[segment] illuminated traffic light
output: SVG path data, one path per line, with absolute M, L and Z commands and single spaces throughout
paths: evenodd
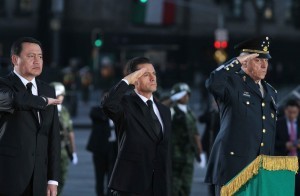
M 214 48 L 217 49 L 226 49 L 228 45 L 228 42 L 226 41 L 219 41 L 217 39 L 214 43 Z
M 139 0 L 140 3 L 147 3 L 148 0 Z
M 97 28 L 95 28 L 94 30 L 93 28 L 92 35 L 92 45 L 97 48 L 100 48 L 103 44 L 103 34 L 101 30 Z

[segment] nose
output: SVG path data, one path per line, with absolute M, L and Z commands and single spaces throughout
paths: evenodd
M 268 64 L 268 60 L 266 59 L 262 59 L 261 62 L 261 66 L 262 68 L 266 68 Z
M 156 75 L 152 74 L 150 74 L 150 79 L 151 81 L 155 81 Z

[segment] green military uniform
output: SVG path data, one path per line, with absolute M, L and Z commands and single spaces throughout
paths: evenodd
M 60 125 L 61 145 L 61 175 L 62 179 L 58 187 L 59 189 L 59 194 L 63 188 L 66 178 L 67 174 L 70 157 L 72 156 L 72 148 L 68 137 L 70 132 L 73 131 L 72 122 L 70 115 L 66 107 L 62 105 L 60 110 L 59 108 L 58 112 Z
M 61 180 L 59 183 L 58 190 L 58 194 L 60 195 L 64 186 L 67 174 L 69 162 L 69 160 L 72 160 L 73 164 L 76 164 L 78 160 L 73 148 L 74 139 L 71 140 L 70 134 L 73 130 L 73 127 L 71 118 L 70 114 L 68 110 L 65 106 L 62 105 L 58 105 L 59 126 L 60 130 L 61 142 L 61 163 L 60 168 L 61 166 Z M 54 87 L 56 93 L 56 97 L 63 100 L 65 95 L 65 88 L 63 84 L 59 82 L 52 82 L 50 85 Z
M 173 114 L 172 119 L 172 196 L 190 196 L 191 185 L 192 183 L 194 166 L 193 165 L 196 152 L 196 146 L 194 136 L 198 134 L 197 127 L 197 122 L 195 117 L 192 111 L 187 107 L 187 112 L 183 112 L 178 106 L 177 103 L 172 109 Z

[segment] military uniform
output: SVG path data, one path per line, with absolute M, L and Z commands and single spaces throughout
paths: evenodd
M 199 135 L 197 128 L 197 122 L 196 118 L 194 114 L 188 106 L 185 104 L 174 103 L 176 104 L 171 108 L 172 120 L 172 135 L 171 139 L 172 143 L 172 196 L 189 196 L 191 188 L 193 176 L 195 155 L 199 156 L 198 148 L 197 150 L 195 140 L 195 135 Z M 177 83 L 180 85 L 175 85 L 174 84 L 175 88 L 181 86 L 186 88 L 179 89 L 175 92 L 180 96 L 176 99 L 179 99 L 187 93 L 190 93 L 189 87 L 184 83 Z M 183 94 L 180 93 L 183 92 Z
M 60 161 L 61 175 L 61 179 L 60 183 L 58 187 L 58 194 L 60 195 L 64 186 L 68 170 L 68 168 L 70 160 L 72 160 L 74 164 L 77 164 L 78 158 L 77 160 L 77 155 L 74 151 L 72 143 L 76 141 L 71 141 L 70 134 L 73 130 L 73 126 L 70 114 L 67 108 L 63 105 L 58 105 L 59 129 L 60 129 L 61 149 L 61 157 Z M 51 82 L 53 83 L 49 84 L 55 88 L 56 96 L 58 98 L 62 96 L 64 97 L 65 95 L 65 88 L 63 84 L 59 82 Z
M 240 62 L 234 58 L 224 65 L 221 66 L 212 72 L 206 83 L 208 90 L 214 95 L 219 107 L 221 124 L 219 133 L 214 143 L 208 164 L 207 173 L 205 178 L 205 182 L 221 186 L 227 183 L 260 154 L 273 155 L 274 153 L 275 132 L 277 107 L 276 106 L 277 94 L 276 90 L 265 81 L 261 80 L 263 88 L 263 96 L 254 80 L 242 70 Z M 249 50 L 246 52 L 262 52 L 258 55 L 269 55 L 265 47 L 268 46 L 267 37 L 263 44 L 258 46 L 264 48 L 261 50 Z M 268 56 L 257 57 L 260 58 L 268 58 Z

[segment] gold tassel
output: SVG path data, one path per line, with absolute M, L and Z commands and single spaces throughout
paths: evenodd
M 253 161 L 244 169 L 231 181 L 227 184 L 221 187 L 221 196 L 230 196 L 234 194 L 236 192 L 246 183 L 255 175 L 257 174 L 259 169 L 261 160 L 261 156 L 259 156 Z
M 262 155 L 262 168 L 263 168 L 270 171 L 281 170 L 288 170 L 297 173 L 298 169 L 298 160 L 297 156 L 270 156 Z
M 262 167 L 262 168 L 270 171 L 281 170 L 289 170 L 294 172 L 297 173 L 298 169 L 298 158 L 295 156 L 272 156 L 260 155 L 253 161 L 235 177 L 228 183 L 221 188 L 221 196 L 230 196 L 234 194 L 245 184 L 254 176 L 258 174 L 258 170 Z

